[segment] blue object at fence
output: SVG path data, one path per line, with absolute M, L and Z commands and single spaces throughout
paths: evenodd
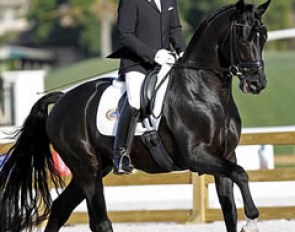
M 4 161 L 7 155 L 0 155 L 0 170 L 1 172 L 1 168 Z

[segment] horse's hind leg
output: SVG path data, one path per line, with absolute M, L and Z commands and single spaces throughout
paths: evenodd
M 106 206 L 104 198 L 102 178 L 102 172 L 100 168 L 94 167 L 89 166 L 86 160 L 80 160 L 79 165 L 77 163 L 74 168 L 71 169 L 73 174 L 73 179 L 67 187 L 57 199 L 53 203 L 50 217 L 48 223 L 46 227 L 45 232 L 57 232 L 61 226 L 65 223 L 76 206 L 84 199 L 86 200 L 90 222 L 91 231 L 96 232 L 113 232 L 111 223 L 107 215 Z
M 227 231 L 230 232 L 236 232 L 237 230 L 237 216 L 236 205 L 234 200 L 233 187 L 233 181 L 230 179 L 226 177 L 219 177 L 215 176 L 215 183 L 217 192 L 221 206 L 226 226 Z
M 104 171 L 109 170 L 110 168 L 104 167 L 105 170 L 103 170 L 102 164 L 103 160 L 90 145 L 89 142 L 86 150 L 84 144 L 76 144 L 79 145 L 75 147 L 75 151 L 71 151 L 71 157 L 76 157 L 70 161 L 72 162 L 67 164 L 72 172 L 75 179 L 75 183 L 79 186 L 86 200 L 88 211 L 90 223 L 90 227 L 91 231 L 96 232 L 113 232 L 112 225 L 108 217 L 107 213 L 106 206 L 103 189 L 103 185 L 102 180 Z M 67 157 L 64 157 L 66 161 Z
M 75 208 L 85 198 L 79 186 L 74 183 L 76 182 L 72 179 L 70 183 L 66 188 L 53 203 L 52 205 L 51 212 L 47 225 L 44 232 L 57 232 L 65 223 L 68 219 L 71 213 Z
M 83 176 L 84 176 L 82 180 L 81 178 L 80 185 L 82 189 L 83 189 L 86 200 L 88 211 L 90 222 L 90 227 L 93 232 L 113 232 L 112 226 L 110 221 L 108 218 L 105 201 L 103 190 L 102 175 L 98 174 L 99 177 L 95 177 L 91 175 L 87 176 L 84 172 Z

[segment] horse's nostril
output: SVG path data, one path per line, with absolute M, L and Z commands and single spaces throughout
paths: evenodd
M 256 91 L 258 86 L 254 85 L 250 85 L 250 89 Z
M 254 79 L 248 80 L 248 86 L 251 92 L 258 93 L 266 87 L 266 82 L 265 78 L 256 78 L 258 79 Z

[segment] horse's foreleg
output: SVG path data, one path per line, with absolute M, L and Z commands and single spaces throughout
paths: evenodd
M 70 183 L 66 188 L 53 203 L 52 205 L 51 212 L 47 225 L 44 232 L 57 232 L 65 223 L 76 206 L 85 198 L 80 188 L 75 184 L 73 180 L 72 179 Z
M 237 214 L 236 205 L 234 200 L 233 187 L 233 181 L 230 179 L 226 177 L 219 177 L 215 176 L 215 183 L 217 192 L 221 206 L 226 226 L 228 232 L 236 232 L 237 230 Z
M 228 232 L 236 232 L 237 230 L 237 216 L 236 205 L 234 200 L 233 185 L 233 181 L 230 179 L 226 177 L 216 177 L 215 175 L 215 181 L 217 192 L 221 206 L 226 226 Z M 258 232 L 258 220 L 256 219 L 247 219 L 247 224 L 242 227 L 242 232 Z
M 210 174 L 215 176 L 226 177 L 230 178 L 233 182 L 237 184 L 241 191 L 243 199 L 245 211 L 245 214 L 248 219 L 254 220 L 258 218 L 259 214 L 258 210 L 254 203 L 250 192 L 248 180 L 248 176 L 244 169 L 240 166 L 234 163 L 224 159 L 218 156 L 213 155 L 201 149 L 196 151 L 195 155 L 191 159 L 191 170 L 197 172 L 203 173 Z

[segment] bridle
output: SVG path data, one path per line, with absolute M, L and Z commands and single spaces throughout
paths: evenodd
M 237 27 L 244 27 L 249 28 L 253 31 L 253 28 L 245 24 L 239 24 L 236 20 L 232 22 L 230 32 L 230 47 L 231 55 L 230 60 L 231 58 L 231 64 L 229 68 L 229 72 L 233 75 L 237 76 L 241 76 L 242 72 L 242 70 L 255 70 L 264 69 L 264 64 L 263 60 L 259 60 L 243 61 L 241 60 L 238 46 L 237 35 Z M 262 25 L 263 26 L 255 27 L 255 32 L 260 32 L 264 26 Z
M 237 27 L 245 27 L 249 28 L 253 31 L 253 28 L 245 24 L 240 24 L 236 20 L 231 23 L 230 30 L 228 30 L 228 34 L 225 38 L 222 46 L 220 47 L 224 47 L 229 38 L 230 44 L 230 67 L 226 68 L 219 66 L 215 66 L 205 65 L 199 62 L 194 62 L 190 61 L 189 63 L 183 63 L 180 58 L 174 65 L 173 68 L 178 69 L 184 68 L 195 69 L 203 69 L 221 71 L 227 73 L 227 76 L 237 76 L 241 78 L 242 72 L 243 71 L 264 69 L 264 64 L 263 60 L 242 61 L 239 51 L 237 37 L 238 39 L 237 32 Z M 260 26 L 254 27 L 255 31 L 258 32 L 265 28 L 263 24 Z

